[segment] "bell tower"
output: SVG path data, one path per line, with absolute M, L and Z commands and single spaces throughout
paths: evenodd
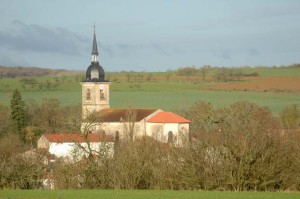
M 94 31 L 92 51 L 91 63 L 89 67 L 88 68 L 87 67 L 85 81 L 84 79 L 81 83 L 82 87 L 82 118 L 84 119 L 92 113 L 94 112 L 98 112 L 103 109 L 108 108 L 110 107 L 109 102 L 109 88 L 110 82 L 108 82 L 105 78 L 105 74 L 104 70 L 100 64 L 99 65 L 98 57 L 97 40 L 96 42 L 95 25 L 94 27 Z

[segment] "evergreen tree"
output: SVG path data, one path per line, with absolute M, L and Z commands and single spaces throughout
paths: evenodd
M 11 110 L 11 117 L 13 125 L 13 126 L 19 134 L 22 139 L 23 137 L 21 133 L 22 129 L 26 126 L 26 117 L 25 104 L 21 97 L 21 95 L 17 88 L 13 94 L 12 98 L 10 102 Z

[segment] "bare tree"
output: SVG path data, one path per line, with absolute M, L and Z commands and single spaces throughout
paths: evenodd
M 137 114 L 135 110 L 134 110 L 130 105 L 126 113 L 125 118 L 123 118 L 123 128 L 124 134 L 127 138 L 129 141 L 133 141 L 135 137 L 136 127 L 135 123 L 136 121 L 136 114 Z
M 201 70 L 202 78 L 203 81 L 205 81 L 206 76 L 209 69 L 210 69 L 210 65 L 203 65 L 200 70 Z
M 0 137 L 2 137 L 10 132 L 11 128 L 10 111 L 9 107 L 5 106 L 0 104 Z
M 296 107 L 298 106 L 294 104 L 294 105 L 289 106 L 283 109 L 280 114 L 281 120 L 283 124 L 286 129 L 296 129 L 300 127 L 300 110 Z
M 0 188 L 21 189 L 29 189 L 38 188 L 42 185 L 40 184 L 45 167 L 42 163 L 41 156 L 37 155 L 39 154 L 33 155 L 24 153 L 28 148 L 20 139 L 17 135 L 7 135 L 0 139 Z

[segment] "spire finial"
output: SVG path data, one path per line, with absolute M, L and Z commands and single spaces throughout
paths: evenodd
M 93 25 L 94 31 L 94 35 L 95 33 L 95 20 L 94 23 L 94 27 Z

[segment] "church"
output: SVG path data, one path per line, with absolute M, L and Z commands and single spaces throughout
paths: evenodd
M 151 109 L 141 108 L 126 108 L 128 109 L 110 107 L 110 82 L 105 79 L 105 72 L 98 59 L 98 51 L 95 30 L 94 31 L 91 58 L 91 64 L 87 69 L 85 79 L 81 82 L 82 88 L 82 115 L 83 121 L 81 127 L 81 131 L 84 133 L 97 133 L 112 136 L 117 140 L 130 139 L 136 139 L 146 135 L 161 142 L 173 144 L 176 146 L 182 146 L 184 142 L 188 140 L 189 128 L 190 121 L 174 113 L 155 108 Z
M 178 147 L 182 147 L 188 141 L 189 135 L 189 129 L 190 121 L 174 113 L 164 111 L 158 108 L 114 108 L 110 107 L 110 82 L 105 79 L 105 72 L 98 60 L 98 51 L 95 30 L 94 31 L 92 50 L 92 57 L 90 66 L 87 68 L 85 78 L 81 83 L 82 87 L 82 114 L 81 133 L 51 134 L 46 134 L 42 135 L 37 144 L 39 148 L 44 148 L 57 157 L 61 157 L 65 159 L 73 161 L 73 155 L 76 150 L 76 146 L 84 149 L 80 157 L 90 155 L 84 152 L 90 150 L 97 151 L 100 146 L 111 146 L 108 148 L 113 149 L 115 143 L 147 137 L 154 139 L 159 142 L 169 144 Z M 113 150 L 108 152 L 113 155 Z

